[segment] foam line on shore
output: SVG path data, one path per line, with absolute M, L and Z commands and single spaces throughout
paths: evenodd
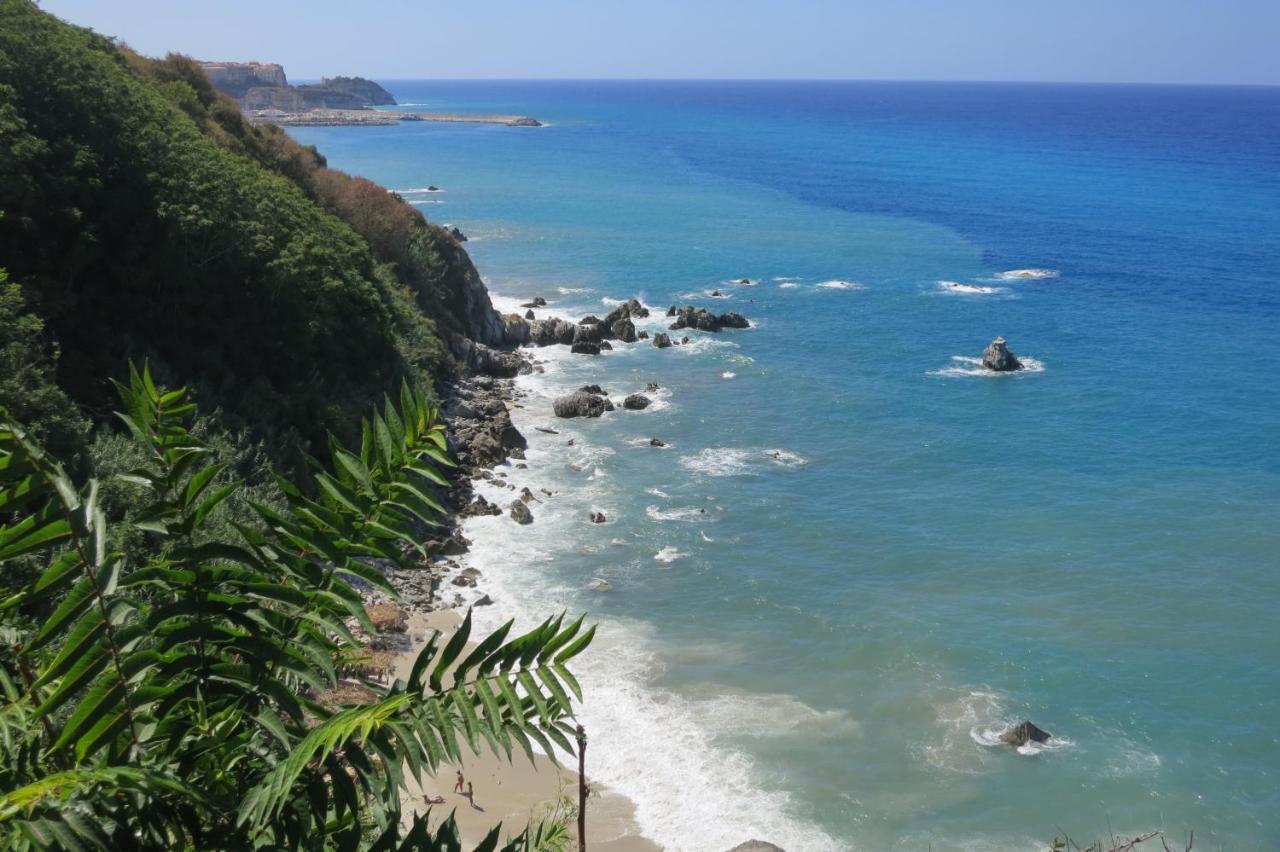
M 752 723 L 773 714 L 780 700 L 799 715 L 824 720 L 828 717 L 791 697 L 753 694 L 687 694 L 654 685 L 664 668 L 659 630 L 648 622 L 613 616 L 601 620 L 594 646 L 574 663 L 586 697 L 579 716 L 593 739 L 587 766 L 590 777 L 633 800 L 641 833 L 671 851 L 728 849 L 752 837 L 765 838 L 786 848 L 824 852 L 849 848 L 793 813 L 795 805 L 788 793 L 759 786 L 760 772 L 748 755 L 717 740 L 743 726 L 769 736 L 769 726 Z M 602 508 L 610 516 L 617 490 L 609 471 L 617 450 L 602 443 L 596 423 L 556 422 L 557 436 L 537 431 L 533 426 L 545 423 L 552 398 L 583 383 L 596 382 L 620 390 L 635 380 L 609 376 L 608 360 L 571 355 L 566 347 L 548 347 L 532 353 L 545 371 L 516 379 L 521 406 L 510 410 L 515 424 L 528 439 L 524 469 L 502 464 L 503 477 L 475 482 L 476 491 L 505 507 L 526 485 L 541 499 L 530 505 L 535 518 L 531 526 L 518 527 L 505 515 L 468 518 L 462 529 L 473 545 L 461 561 L 482 571 L 482 585 L 495 603 L 474 610 L 478 629 L 493 629 L 508 618 L 516 618 L 518 629 L 529 629 L 549 612 L 584 610 L 599 593 L 583 590 L 593 575 L 615 582 L 643 582 L 646 573 L 678 568 L 690 547 L 684 542 L 622 539 L 615 545 L 585 519 L 590 511 Z M 595 564 L 578 576 L 564 559 L 578 551 L 607 554 L 619 546 L 636 558 L 614 557 L 604 573 Z M 767 450 L 750 450 L 753 466 L 768 467 Z M 715 511 L 690 513 L 703 523 L 713 520 Z M 647 521 L 666 527 L 663 508 Z M 723 351 L 720 345 L 703 345 L 707 353 Z M 653 496 L 666 495 L 655 486 Z

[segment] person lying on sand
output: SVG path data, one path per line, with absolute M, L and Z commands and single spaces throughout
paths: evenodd
M 424 804 L 428 805 L 445 803 L 445 800 L 443 796 L 437 795 L 433 796 L 428 794 L 423 795 Z

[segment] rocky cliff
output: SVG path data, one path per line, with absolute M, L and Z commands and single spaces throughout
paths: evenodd
M 215 88 L 239 100 L 251 89 L 257 87 L 289 87 L 282 65 L 254 62 L 201 62 L 200 65 Z
M 217 90 L 237 100 L 247 110 L 273 109 L 289 112 L 303 112 L 319 109 L 365 109 L 375 105 L 396 105 L 394 97 L 377 83 L 360 77 L 344 77 L 324 78 L 320 84 L 289 85 L 282 65 L 254 62 L 200 62 L 200 66 Z

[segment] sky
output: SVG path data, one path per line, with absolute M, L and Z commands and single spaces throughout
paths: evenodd
M 1228 83 L 1280 85 L 1280 0 L 823 0 L 447 0 L 42 0 L 41 7 L 70 21 L 119 38 L 146 55 L 178 51 L 201 59 L 277 61 L 293 81 L 345 74 L 381 79 L 446 78 L 743 78 Z

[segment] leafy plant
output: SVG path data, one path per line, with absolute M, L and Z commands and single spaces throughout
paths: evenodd
M 395 594 L 377 566 L 414 567 L 421 530 L 440 514 L 431 486 L 447 484 L 443 426 L 421 396 L 408 387 L 363 422 L 357 450 L 332 441 L 328 465 L 313 460 L 310 488 L 279 479 L 285 507 L 253 503 L 258 523 L 235 523 L 236 536 L 218 535 L 214 520 L 241 486 L 189 428 L 196 407 L 187 391 L 157 389 L 148 370 L 131 370 L 129 383 L 119 387 L 124 421 L 146 460 L 124 475 L 141 493 L 130 522 L 154 541 L 144 561 L 114 549 L 98 481 L 78 482 L 18 424 L 0 415 L 0 569 L 38 557 L 41 569 L 0 605 L 0 636 L 10 651 L 0 661 L 0 844 L 7 848 L 461 849 L 452 817 L 432 829 L 421 814 L 403 824 L 400 796 L 407 771 L 416 775 L 485 748 L 504 754 L 573 751 L 569 719 L 580 688 L 565 664 L 590 644 L 594 631 L 558 616 L 513 639 L 510 622 L 469 649 L 471 613 L 446 643 L 436 633 L 416 658 L 409 677 L 390 684 L 362 683 L 372 700 L 330 708 L 319 698 L 340 683 L 335 663 L 360 649 L 352 628 L 368 624 L 359 587 Z M 536 849 L 554 828 L 541 825 L 506 840 L 503 849 Z M 477 849 L 498 849 L 500 825 Z

